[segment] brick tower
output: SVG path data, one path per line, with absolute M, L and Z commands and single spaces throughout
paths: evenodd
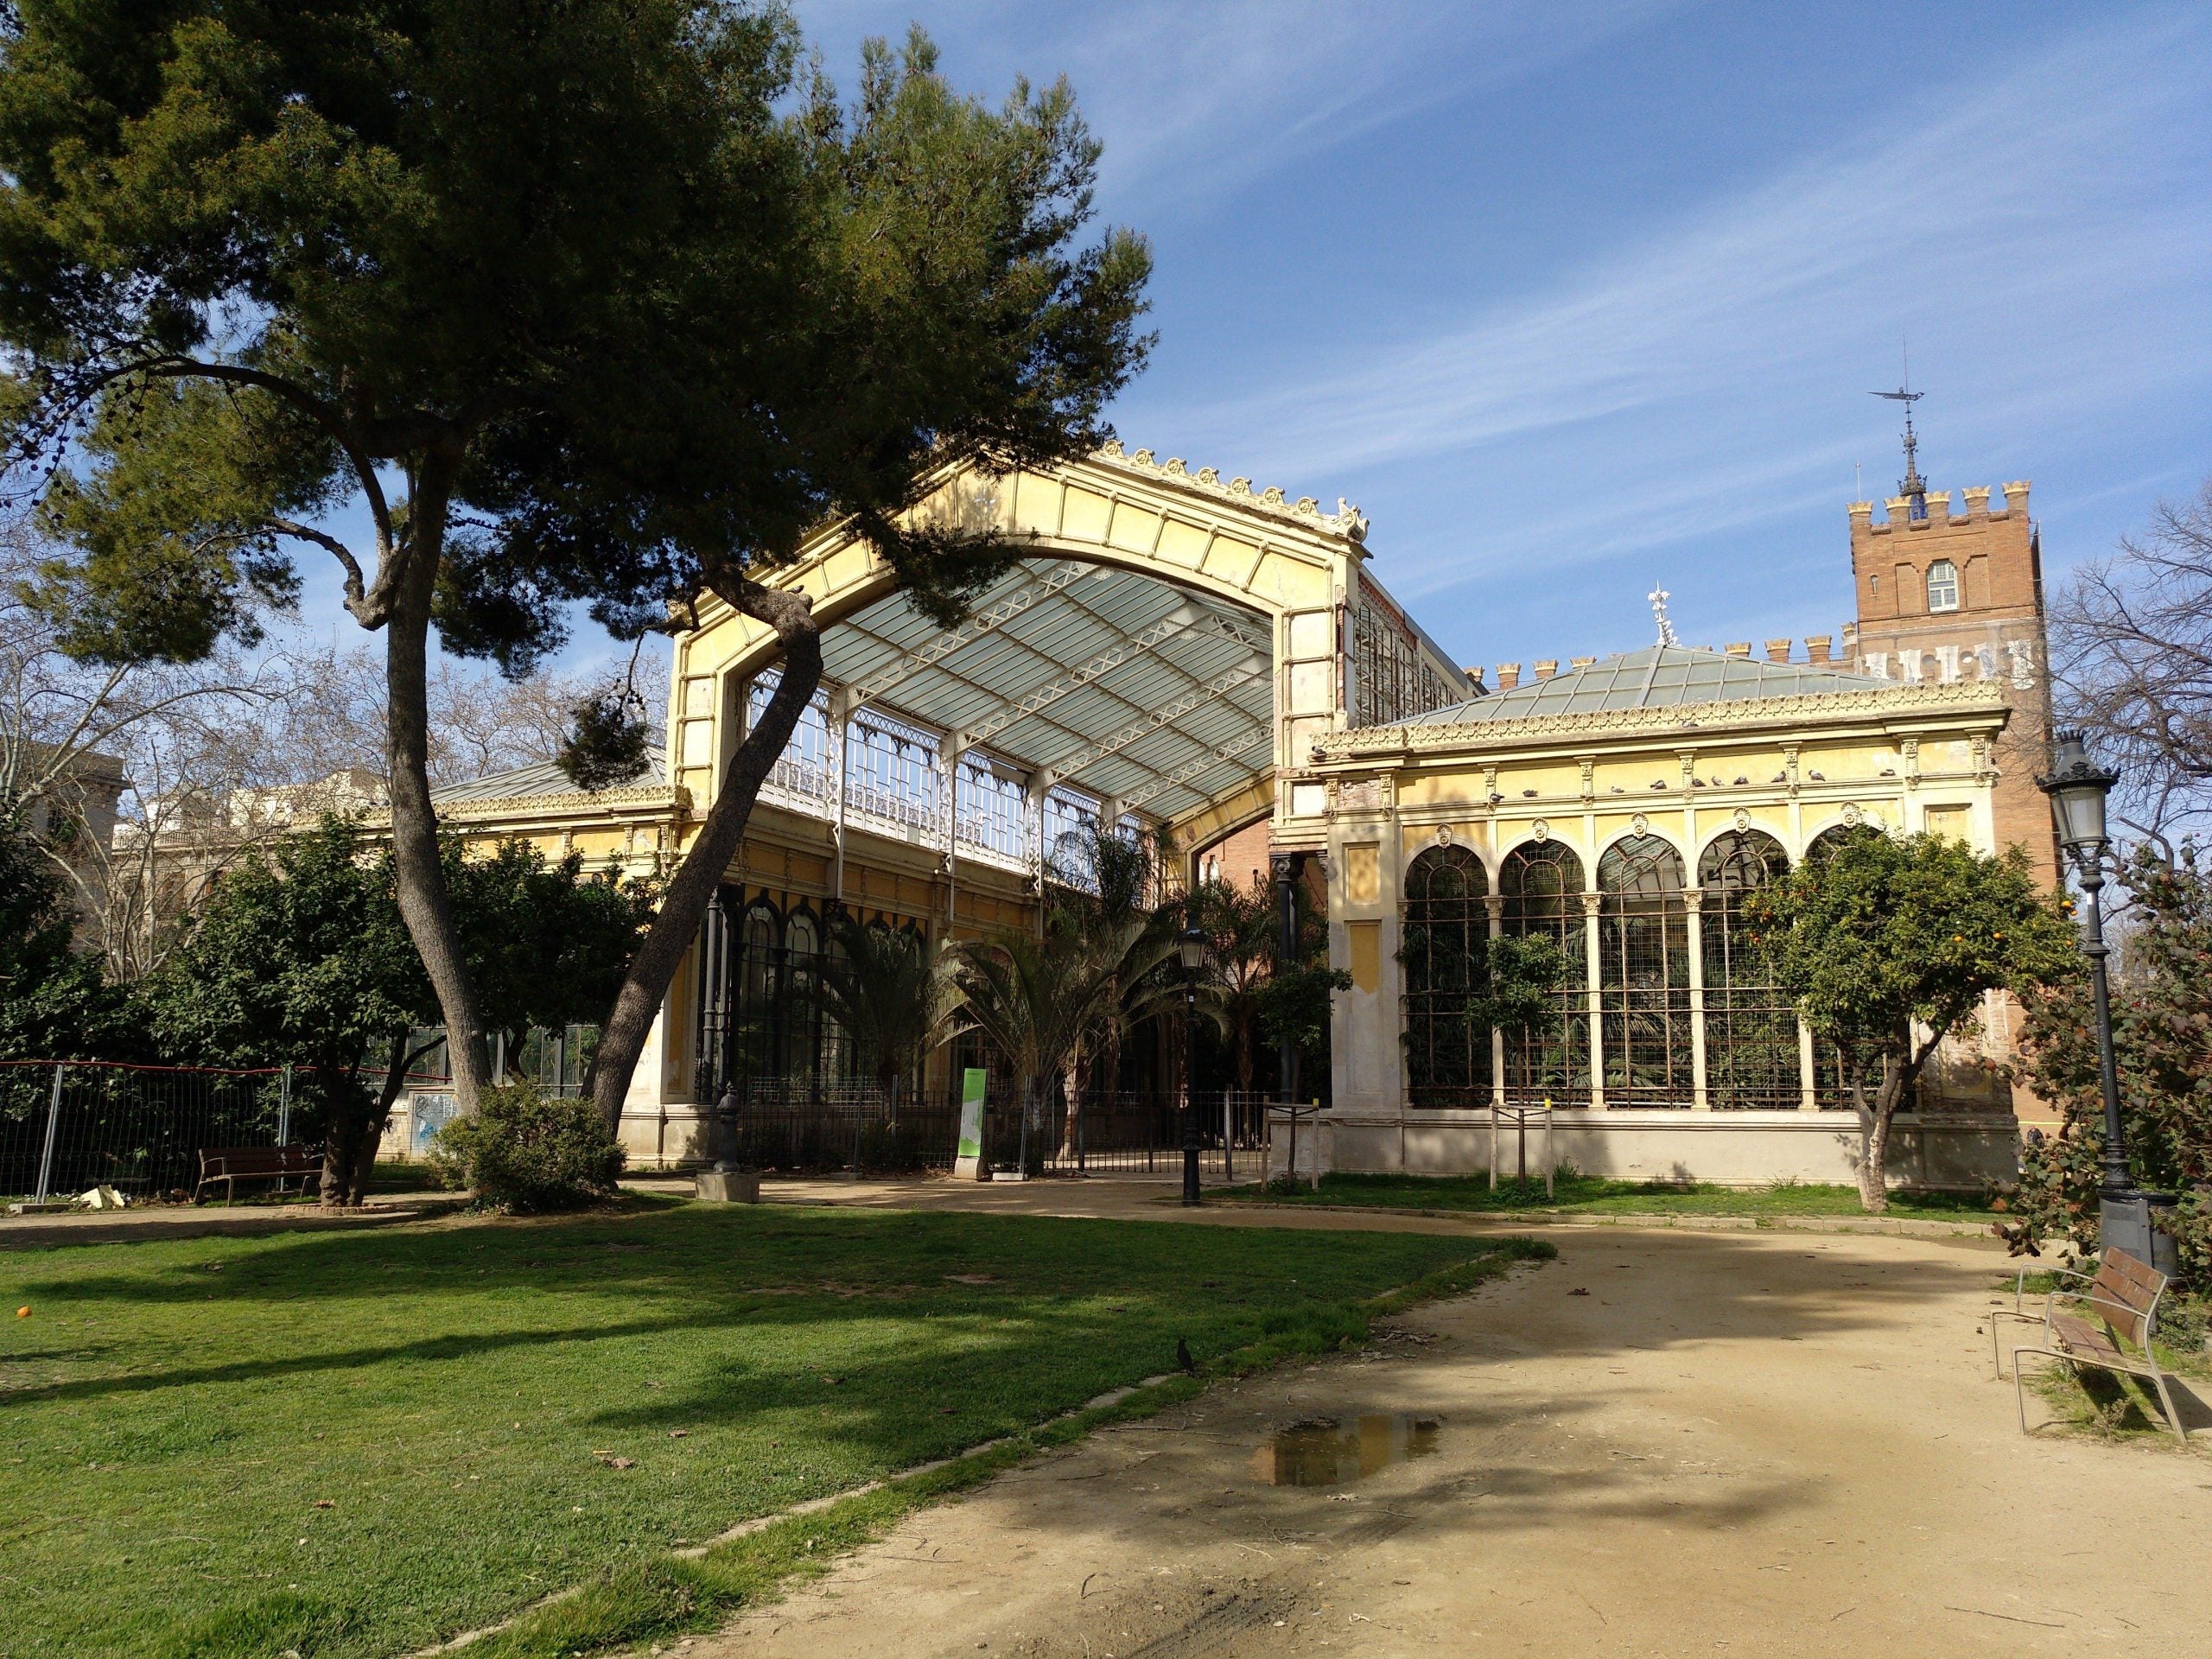
M 2049 764 L 2051 719 L 2046 677 L 2047 637 L 2037 531 L 2029 514 L 2026 480 L 2001 486 L 2002 506 L 1992 512 L 1989 486 L 1963 489 L 1964 512 L 1952 513 L 1948 492 L 1929 492 L 1916 469 L 1916 443 L 1908 419 L 1905 475 L 1883 522 L 1872 519 L 1872 503 L 1853 503 L 1848 511 L 1857 616 L 1843 655 L 1866 674 L 1908 682 L 1984 679 L 2003 683 L 2016 713 L 1991 763 L 1999 771 L 1993 801 L 1997 843 L 2024 846 L 2045 880 L 2056 880 L 2057 855 L 2049 808 L 2034 779 Z

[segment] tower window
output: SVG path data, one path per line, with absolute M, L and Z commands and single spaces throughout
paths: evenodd
M 1928 610 L 1932 613 L 1957 610 L 1960 605 L 1958 575 L 1955 565 L 1948 560 L 1937 560 L 1929 566 L 1926 579 Z

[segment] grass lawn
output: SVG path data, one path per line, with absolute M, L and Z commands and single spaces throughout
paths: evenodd
M 1310 1205 L 1463 1211 L 1538 1211 L 1548 1210 L 1582 1213 L 1655 1213 L 1765 1217 L 1849 1217 L 1864 1213 L 1855 1187 L 1835 1185 L 1781 1185 L 1747 1190 L 1711 1185 L 1622 1181 L 1582 1176 L 1563 1177 L 1555 1183 L 1555 1196 L 1548 1199 L 1541 1179 L 1523 1182 L 1504 1178 L 1492 1192 L 1486 1175 L 1427 1177 L 1389 1174 L 1325 1173 L 1318 1192 L 1303 1185 L 1292 1195 L 1249 1185 L 1223 1193 L 1228 1198 Z M 1988 1198 L 1979 1195 L 1899 1192 L 1891 1195 L 1891 1215 L 1942 1219 L 1969 1219 L 1996 1215 Z
M 1172 1369 L 1179 1335 L 1204 1365 L 1256 1344 L 1312 1352 L 1364 1330 L 1370 1298 L 1433 1275 L 1498 1266 L 1527 1246 L 1415 1235 L 1189 1228 L 1173 1224 L 715 1206 L 634 1198 L 624 1213 L 537 1220 L 444 1219 L 376 1230 L 0 1251 L 7 1319 L 0 1344 L 0 1656 L 393 1656 L 501 1618 L 563 1586 L 666 1573 L 671 1547 L 1031 1425 L 1115 1387 Z M 650 1635 L 672 1615 L 609 1613 L 601 1635 Z M 696 1586 L 669 1593 L 700 1613 Z

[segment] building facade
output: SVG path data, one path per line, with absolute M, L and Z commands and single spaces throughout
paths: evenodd
M 997 478 L 948 471 L 917 515 L 1005 535 L 1021 556 L 953 630 L 930 621 L 863 543 L 826 527 L 779 582 L 809 594 L 824 626 L 824 683 L 770 779 L 634 1080 L 623 1135 L 637 1160 L 677 1165 L 701 1155 L 702 1106 L 741 1081 L 819 1077 L 838 1066 L 834 1035 L 810 1023 L 805 978 L 834 909 L 944 940 L 1034 926 L 1051 849 L 1067 829 L 1122 823 L 1169 830 L 1195 879 L 1305 880 L 1326 900 L 1332 961 L 1352 980 L 1333 1010 L 1331 1105 L 1300 1156 L 1342 1169 L 1484 1168 L 1498 1115 L 1549 1100 L 1557 1152 L 1586 1172 L 1742 1181 L 1849 1179 L 1857 1137 L 1834 1063 L 1749 963 L 1740 900 L 1852 823 L 1951 836 L 1987 852 L 2018 842 L 2054 874 L 2049 821 L 2031 779 L 2048 743 L 2038 555 L 2024 484 L 1964 492 L 1965 513 L 1924 493 L 1848 512 L 1858 612 L 1836 652 L 1828 636 L 1698 650 L 1663 640 L 1641 652 L 1484 673 L 1459 668 L 1375 578 L 1361 514 L 1116 446 L 1087 460 Z M 546 767 L 441 792 L 441 816 L 470 836 L 529 836 L 548 849 L 665 869 L 681 855 L 779 672 L 772 634 L 709 598 L 676 645 L 664 749 L 632 787 L 587 796 Z M 1982 1062 L 2008 1047 L 2012 1010 L 1993 1001 L 1979 1051 L 1950 1053 L 1899 1128 L 1901 1179 L 1951 1186 L 2010 1176 L 2023 1111 Z M 1468 1027 L 1449 976 L 1471 938 L 1539 932 L 1554 938 L 1571 967 L 1554 1017 L 1511 1037 Z

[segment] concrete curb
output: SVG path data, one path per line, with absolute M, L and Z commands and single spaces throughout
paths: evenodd
M 1791 1231 L 1902 1236 L 1993 1238 L 1992 1222 L 1942 1220 L 1888 1217 L 1764 1217 L 1747 1215 L 1688 1215 L 1672 1212 L 1595 1212 L 1535 1209 L 1511 1212 L 1372 1205 L 1305 1204 L 1238 1199 L 1228 1201 L 1239 1207 L 1281 1212 L 1384 1215 L 1457 1221 L 1510 1231 L 1535 1226 L 1656 1228 L 1703 1231 Z

